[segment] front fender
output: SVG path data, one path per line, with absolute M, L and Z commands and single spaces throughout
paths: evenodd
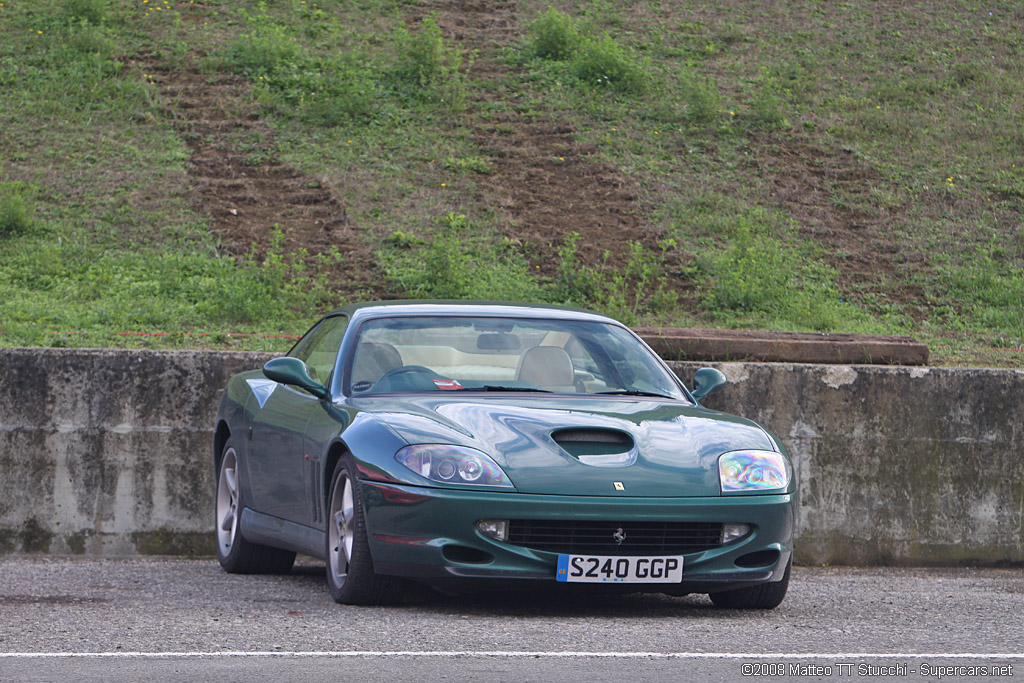
M 395 453 L 409 443 L 382 422 L 369 414 L 361 413 L 356 416 L 339 437 L 345 448 L 355 459 L 362 478 L 376 481 L 397 483 L 416 484 L 413 473 L 394 459 Z
M 234 436 L 236 440 L 236 448 L 244 449 L 245 445 L 243 442 L 246 428 L 250 421 L 249 417 L 246 413 L 246 407 L 249 400 L 252 396 L 251 390 L 244 380 L 253 373 L 244 373 L 231 377 L 221 395 L 216 416 L 213 443 L 213 460 L 215 476 L 219 471 L 220 460 L 224 445 L 230 436 Z

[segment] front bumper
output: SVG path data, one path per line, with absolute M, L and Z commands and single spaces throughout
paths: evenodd
M 439 585 L 453 582 L 485 584 L 532 579 L 554 582 L 558 553 L 531 549 L 492 539 L 478 531 L 475 524 L 482 519 L 588 520 L 641 521 L 681 521 L 750 524 L 752 533 L 726 545 L 685 555 L 682 584 L 628 584 L 614 587 L 672 593 L 710 592 L 781 580 L 792 555 L 793 521 L 793 495 L 755 495 L 706 498 L 638 498 L 543 495 L 440 489 L 363 481 L 363 498 L 366 510 L 368 540 L 376 573 L 414 578 Z

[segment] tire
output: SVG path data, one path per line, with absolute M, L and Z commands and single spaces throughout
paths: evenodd
M 229 573 L 260 574 L 287 573 L 294 563 L 296 553 L 247 541 L 241 533 L 241 519 L 244 505 L 237 453 L 232 441 L 229 437 L 223 449 L 217 479 L 217 490 L 215 500 L 215 514 L 217 557 L 223 569 Z
M 722 591 L 708 594 L 715 606 L 722 608 L 745 609 L 773 609 L 781 604 L 788 590 L 792 560 L 791 559 L 786 568 L 783 578 L 777 582 L 758 585 L 736 590 Z
M 356 466 L 351 457 L 346 456 L 339 463 L 332 476 L 325 519 L 327 523 L 326 546 L 325 550 L 327 582 L 332 598 L 338 603 L 356 605 L 386 604 L 394 601 L 398 591 L 397 579 L 378 575 L 374 572 L 368 542 L 361 488 L 358 479 Z

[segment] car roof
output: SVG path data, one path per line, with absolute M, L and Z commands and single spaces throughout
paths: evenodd
M 542 317 L 619 323 L 608 317 L 586 309 L 558 305 L 493 301 L 439 300 L 386 300 L 350 304 L 339 308 L 328 315 L 344 314 L 353 318 L 381 317 L 415 315 L 459 315 L 528 318 Z

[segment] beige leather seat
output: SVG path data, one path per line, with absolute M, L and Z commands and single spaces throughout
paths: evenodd
M 362 381 L 368 381 L 375 382 L 386 373 L 403 365 L 401 355 L 395 347 L 387 343 L 364 342 L 357 346 L 353 367 L 352 384 Z
M 571 358 L 563 348 L 551 346 L 536 346 L 527 350 L 521 357 L 519 361 L 516 376 L 517 380 L 535 385 L 540 388 L 551 391 L 560 392 L 576 393 L 575 376 Z

